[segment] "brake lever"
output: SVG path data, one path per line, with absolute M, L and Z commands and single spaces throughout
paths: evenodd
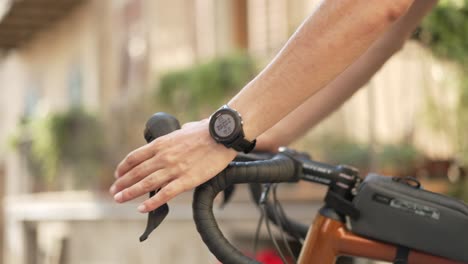
M 139 237 L 140 242 L 142 242 L 146 240 L 153 230 L 157 228 L 162 222 L 168 214 L 169 212 L 169 207 L 167 203 L 166 203 L 152 211 L 148 212 L 148 218 L 146 227 L 144 233 Z M 149 192 L 149 196 L 150 198 L 154 196 L 160 189 L 157 189 L 159 190 Z
M 180 129 L 180 124 L 176 118 L 168 114 L 160 112 L 155 114 L 147 121 L 146 126 L 144 132 L 144 137 L 148 144 L 157 138 L 166 134 L 170 133 L 175 130 Z M 163 221 L 169 213 L 169 208 L 167 202 L 161 206 L 149 212 L 148 213 L 148 218 L 146 227 L 144 232 L 139 239 L 141 243 L 146 240 L 153 230 L 157 228 Z M 160 189 L 149 192 L 149 198 L 154 196 Z

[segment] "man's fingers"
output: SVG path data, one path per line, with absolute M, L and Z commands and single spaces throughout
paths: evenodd
M 114 195 L 114 200 L 120 203 L 128 201 L 143 195 L 161 187 L 164 184 L 171 180 L 172 176 L 165 170 L 158 170 L 137 183 L 121 191 Z
M 115 177 L 118 178 L 122 176 L 130 170 L 142 162 L 154 156 L 155 154 L 154 148 L 152 148 L 152 144 L 148 144 L 146 145 L 141 147 L 135 150 L 128 154 L 125 158 L 118 166 L 115 173 Z
M 148 199 L 139 206 L 138 205 L 138 209 L 141 213 L 145 213 L 153 210 L 159 207 L 173 198 L 179 194 L 185 191 L 185 186 L 181 180 L 179 179 L 170 182 L 157 193 L 152 197 Z
M 197 123 L 195 122 L 189 122 L 182 125 L 182 127 L 183 129 L 191 127 L 195 125 Z
M 114 195 L 118 192 L 135 184 L 143 179 L 147 176 L 156 171 L 162 168 L 162 164 L 156 160 L 156 156 L 146 160 L 141 163 L 135 167 L 131 169 L 121 177 L 117 179 L 110 189 L 110 194 Z

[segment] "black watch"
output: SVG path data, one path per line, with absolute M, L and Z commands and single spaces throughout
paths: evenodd
M 248 153 L 254 149 L 257 140 L 249 141 L 245 138 L 243 127 L 243 122 L 241 116 L 238 112 L 233 109 L 231 109 L 228 105 L 224 105 L 211 116 L 209 126 L 209 131 L 214 140 L 218 143 L 222 144 L 228 148 L 232 148 L 237 151 L 241 151 L 245 153 Z

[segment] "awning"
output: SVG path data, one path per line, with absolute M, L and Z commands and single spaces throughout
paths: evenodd
M 87 1 L 85 0 L 0 0 L 0 49 L 5 50 L 16 48 L 22 44 L 30 40 L 34 34 L 52 24 L 70 12 L 77 4 Z

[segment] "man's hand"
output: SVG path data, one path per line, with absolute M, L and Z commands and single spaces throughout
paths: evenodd
M 150 143 L 131 152 L 118 166 L 114 174 L 117 179 L 110 189 L 110 193 L 114 196 L 115 201 L 122 203 L 146 194 L 155 189 L 162 188 L 156 195 L 148 199 L 138 206 L 138 210 L 143 213 L 151 211 L 165 203 L 182 192 L 189 190 L 205 182 L 223 170 L 236 156 L 236 151 L 229 149 L 215 142 L 209 134 L 208 125 L 209 121 L 206 119 L 201 121 L 185 124 L 181 129 L 159 138 Z

